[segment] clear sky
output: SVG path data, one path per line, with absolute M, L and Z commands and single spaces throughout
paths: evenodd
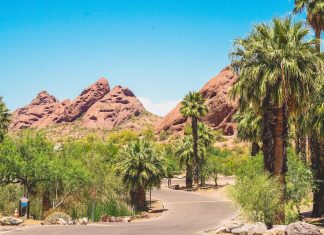
M 259 22 L 269 22 L 273 16 L 287 16 L 293 8 L 293 0 L 126 0 L 0 0 L 0 94 L 11 110 L 29 103 L 40 90 L 46 90 L 61 100 L 67 98 L 73 99 L 87 86 L 103 76 L 108 78 L 111 86 L 120 85 L 129 87 L 137 96 L 141 98 L 148 109 L 159 114 L 165 114 L 190 90 L 197 90 L 229 63 L 229 55 L 234 38 L 247 35 L 253 25 Z

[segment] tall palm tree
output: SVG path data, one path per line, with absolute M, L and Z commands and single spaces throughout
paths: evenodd
M 8 129 L 10 122 L 10 116 L 11 116 L 8 109 L 7 108 L 4 102 L 2 97 L 0 97 L 0 141 L 1 143 L 3 139 L 5 134 L 8 130 Z
M 275 18 L 271 25 L 263 24 L 256 25 L 250 35 L 244 39 L 237 39 L 235 42 L 235 49 L 232 55 L 232 66 L 239 75 L 239 79 L 235 84 L 231 92 L 233 97 L 241 97 L 240 102 L 245 102 L 252 106 L 255 110 L 259 110 L 262 114 L 263 129 L 262 134 L 262 149 L 264 157 L 264 164 L 266 169 L 278 177 L 282 185 L 282 200 L 284 200 L 283 196 L 285 185 L 286 164 L 287 160 L 286 153 L 288 126 L 288 117 L 295 114 L 303 112 L 309 100 L 310 94 L 316 77 L 323 72 L 323 56 L 316 52 L 314 48 L 316 40 L 306 40 L 309 30 L 300 22 L 295 23 L 289 18 L 281 19 Z M 283 222 L 284 218 L 284 210 L 278 216 L 278 222 Z
M 180 111 L 183 116 L 187 118 L 191 118 L 192 131 L 193 147 L 193 170 L 194 176 L 193 174 L 194 185 L 198 188 L 199 169 L 198 154 L 198 120 L 206 115 L 208 111 L 207 107 L 205 104 L 205 100 L 200 92 L 189 92 L 184 98 L 181 104 L 181 106 Z
M 213 130 L 207 125 L 203 123 L 198 123 L 198 135 L 199 139 L 198 144 L 198 150 L 200 157 L 200 170 L 201 186 L 204 186 L 205 184 L 206 177 L 205 176 L 205 171 L 204 167 L 206 163 L 205 158 L 206 152 L 208 148 L 212 143 L 214 139 Z
M 122 160 L 120 164 L 120 169 L 122 173 L 123 177 L 123 181 L 125 185 L 129 187 L 131 198 L 131 202 L 136 210 L 142 210 L 146 208 L 146 190 L 153 186 L 160 187 L 160 182 L 165 173 L 164 168 L 163 170 L 162 160 L 159 156 L 154 147 L 150 142 L 143 140 L 136 140 L 128 145 L 121 154 Z
M 307 17 L 307 21 L 315 31 L 315 38 L 317 39 L 316 46 L 317 51 L 320 52 L 320 43 L 321 33 L 324 29 L 324 2 L 319 0 L 295 0 L 295 4 L 294 13 L 299 13 L 305 9 L 306 11 Z
M 305 119 L 305 125 L 308 129 L 308 133 L 312 133 L 310 140 L 311 150 L 310 158 L 311 156 L 311 163 L 314 174 L 314 178 L 316 187 L 313 194 L 313 206 L 312 217 L 319 217 L 324 216 L 324 158 L 324 95 L 324 74 L 318 80 L 316 88 L 312 97 L 312 101 L 308 112 Z
M 193 154 L 192 141 L 192 137 L 187 135 L 185 135 L 180 141 L 176 150 L 176 153 L 179 158 L 179 163 L 180 167 L 186 166 L 186 188 L 192 188 L 193 182 L 192 165 L 193 167 Z
M 256 156 L 260 150 L 259 142 L 261 141 L 262 125 L 262 119 L 260 115 L 258 115 L 251 107 L 243 111 L 241 111 L 241 110 L 235 113 L 233 118 L 237 123 L 237 134 L 238 138 L 244 141 L 250 141 L 251 143 L 251 156 Z
M 314 29 L 315 33 L 315 38 L 317 39 L 316 46 L 317 51 L 320 52 L 321 50 L 321 45 L 320 41 L 321 37 L 321 33 L 324 29 L 324 1 L 308 0 L 295 0 L 295 4 L 294 13 L 299 13 L 304 10 L 306 10 L 308 24 Z M 318 146 L 323 146 L 324 144 L 322 138 L 318 136 L 318 133 L 316 129 L 311 129 L 308 133 L 310 136 L 309 140 L 310 152 L 310 156 L 312 163 L 312 168 L 315 173 L 315 180 L 318 182 L 323 182 L 323 173 L 321 174 L 319 173 L 324 171 L 324 163 L 320 164 L 322 157 L 323 159 L 324 152 L 323 154 L 324 149 L 319 148 Z M 320 189 L 314 192 L 313 214 L 311 215 L 316 216 L 323 215 L 323 209 L 320 213 L 319 205 L 324 209 L 324 193 L 323 184 L 318 183 L 320 184 Z M 311 109 L 308 116 L 314 121 L 312 114 L 313 110 L 317 103 L 311 105 Z M 322 194 L 320 192 L 322 188 Z M 322 199 L 321 198 L 320 194 L 322 195 Z M 322 178 L 317 178 L 321 176 Z M 315 92 L 312 93 L 315 94 Z

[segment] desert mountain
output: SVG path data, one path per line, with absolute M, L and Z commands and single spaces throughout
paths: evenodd
M 127 88 L 124 88 L 120 86 L 116 86 L 113 90 L 108 93 L 101 99 L 92 106 L 85 114 L 81 121 L 86 127 L 103 128 L 111 129 L 122 124 L 125 120 L 129 120 L 130 118 L 138 116 L 146 110 L 141 103 L 133 93 L 132 91 Z
M 28 128 L 43 128 L 57 124 L 71 123 L 78 122 L 81 126 L 89 128 L 104 128 L 110 130 L 121 125 L 135 117 L 139 116 L 143 113 L 148 114 L 141 103 L 130 89 L 119 86 L 115 86 L 111 91 L 108 82 L 105 78 L 100 78 L 97 82 L 86 88 L 77 98 L 72 101 L 68 100 L 60 101 L 45 91 L 40 92 L 31 103 L 13 112 L 12 122 L 10 126 L 10 130 L 16 130 Z
M 228 68 L 225 68 L 215 77 L 211 79 L 208 83 L 203 86 L 200 91 L 206 100 L 206 104 L 208 108 L 209 112 L 203 119 L 207 124 L 214 128 L 223 130 L 223 133 L 227 135 L 233 135 L 234 133 L 235 125 L 232 123 L 231 118 L 235 111 L 237 103 L 229 99 L 229 91 L 233 85 L 237 78 L 235 74 Z M 179 110 L 180 110 L 181 104 L 179 104 L 161 120 L 156 127 L 156 132 L 160 133 L 162 131 L 179 132 L 183 130 L 184 126 L 187 121 L 187 119 L 182 116 Z

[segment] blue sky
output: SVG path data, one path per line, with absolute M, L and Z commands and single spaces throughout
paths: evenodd
M 234 38 L 247 35 L 253 25 L 259 22 L 269 22 L 273 16 L 286 16 L 292 11 L 293 0 L 152 0 L 57 0 L 53 1 L 41 0 L 0 0 L 0 93 L 11 110 L 29 103 L 40 90 L 46 90 L 61 100 L 67 98 L 73 99 L 87 86 L 103 76 L 108 78 L 111 86 L 120 85 L 129 87 L 141 99 L 149 110 L 162 115 L 168 111 L 190 90 L 197 90 L 229 63 L 229 55 Z

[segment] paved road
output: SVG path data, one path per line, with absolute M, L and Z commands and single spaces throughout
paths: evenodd
M 215 228 L 223 221 L 229 219 L 234 216 L 234 211 L 230 202 L 206 195 L 190 192 L 178 191 L 166 189 L 162 186 L 162 190 L 152 191 L 152 197 L 156 199 L 162 200 L 166 210 L 159 218 L 149 221 L 136 223 L 107 225 L 70 226 L 33 226 L 24 228 L 20 228 L 7 233 L 5 234 L 24 235 L 60 235 L 64 234 L 69 235 L 84 235 L 88 234 L 101 235 L 182 235 L 198 234 L 204 231 Z

